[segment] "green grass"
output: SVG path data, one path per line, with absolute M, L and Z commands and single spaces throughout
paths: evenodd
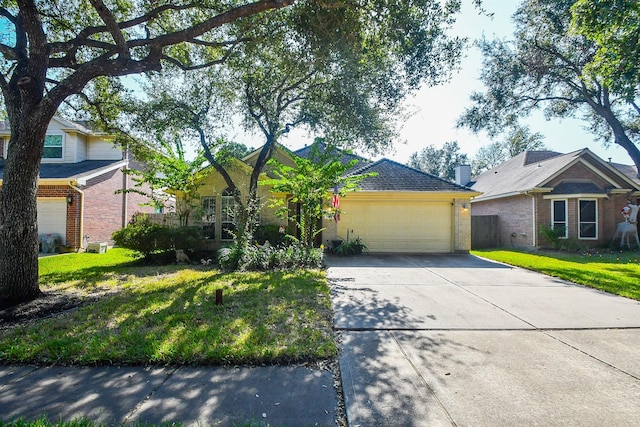
M 97 291 L 106 292 L 97 301 L 61 315 L 37 321 L 28 325 L 0 330 L 0 363 L 44 363 L 88 365 L 119 364 L 183 364 L 194 365 L 227 364 L 282 363 L 322 359 L 335 356 L 337 351 L 333 337 L 328 286 L 323 271 L 310 271 L 251 273 L 227 273 L 205 267 L 165 266 L 138 266 L 127 250 L 115 249 L 103 254 L 75 254 L 47 257 L 40 260 L 41 288 L 45 291 L 62 291 L 86 294 Z M 215 292 L 223 289 L 223 305 L 215 305 Z
M 473 250 L 473 254 L 482 257 L 539 272 L 576 283 L 637 300 L 640 300 L 640 254 L 636 252 L 625 252 L 593 251 L 587 253 L 577 254 L 554 252 L 527 253 L 509 250 Z

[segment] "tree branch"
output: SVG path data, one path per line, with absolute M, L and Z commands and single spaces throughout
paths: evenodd
M 164 47 L 182 42 L 188 42 L 209 31 L 244 17 L 251 16 L 267 10 L 283 8 L 292 4 L 297 0 L 260 0 L 260 1 L 236 7 L 215 16 L 184 30 L 162 35 L 151 39 L 138 39 L 130 40 L 127 44 L 129 48 L 140 47 L 148 49 L 148 53 L 145 57 L 138 60 L 126 58 L 109 59 L 113 52 L 101 56 L 81 65 L 78 65 L 75 72 L 65 79 L 49 93 L 50 100 L 53 106 L 57 108 L 67 95 L 71 93 L 77 93 L 91 80 L 99 75 L 112 76 L 119 76 L 161 69 L 162 51 Z
M 112 13 L 104 3 L 100 0 L 90 0 L 91 4 L 93 5 L 101 19 L 105 22 L 107 28 L 114 40 L 118 48 L 119 55 L 123 58 L 127 59 L 130 58 L 130 53 L 125 39 Z
M 15 49 L 5 44 L 1 43 L 0 44 L 0 54 L 3 56 L 5 60 L 14 61 L 18 59 L 18 55 Z
M 81 46 L 85 46 L 87 42 L 91 41 L 90 37 L 109 30 L 106 26 L 94 26 L 85 28 L 79 32 L 77 36 L 72 40 L 61 42 L 55 42 L 50 45 L 53 53 L 70 52 L 75 52 Z M 118 24 L 119 31 L 130 28 L 153 20 L 166 11 L 181 11 L 196 7 L 199 3 L 189 3 L 184 5 L 172 5 L 168 4 L 160 6 L 152 10 L 145 14 L 131 20 Z

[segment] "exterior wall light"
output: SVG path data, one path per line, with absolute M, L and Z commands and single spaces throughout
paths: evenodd
M 467 203 L 463 203 L 462 205 L 462 209 L 466 211 L 467 209 L 468 211 L 468 205 Z
M 66 201 L 68 205 L 71 205 L 73 201 L 73 197 L 71 194 L 66 197 Z

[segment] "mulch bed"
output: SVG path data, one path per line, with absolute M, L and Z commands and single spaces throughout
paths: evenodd
M 41 296 L 31 301 L 16 304 L 9 306 L 0 306 L 0 329 L 26 323 L 32 321 L 57 315 L 67 311 L 75 309 L 83 305 L 98 299 L 103 294 L 89 295 L 82 295 L 69 292 L 48 291 L 41 294 Z

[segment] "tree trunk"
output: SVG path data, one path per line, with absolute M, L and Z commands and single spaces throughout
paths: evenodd
M 636 145 L 630 140 L 624 130 L 614 128 L 613 131 L 614 131 L 615 143 L 619 145 L 625 149 L 630 157 L 634 163 L 636 167 L 637 173 L 637 177 L 640 178 L 640 151 Z
M 41 294 L 38 283 L 38 264 L 39 242 L 37 226 L 37 196 L 38 178 L 45 137 L 50 118 L 45 115 L 33 114 L 21 114 L 11 117 L 11 138 L 5 163 L 2 191 L 0 229 L 0 305 L 8 305 L 34 299 Z
M 605 91 L 602 103 L 597 103 L 589 97 L 584 95 L 587 102 L 594 110 L 598 114 L 605 120 L 611 129 L 614 135 L 614 142 L 618 145 L 625 149 L 637 168 L 637 177 L 640 177 L 640 150 L 632 140 L 628 137 L 626 129 L 617 117 L 611 108 L 611 104 L 608 95 L 608 91 Z

